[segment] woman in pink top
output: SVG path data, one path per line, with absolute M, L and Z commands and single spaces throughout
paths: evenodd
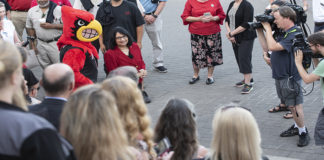
M 194 74 L 193 78 L 189 82 L 189 84 L 195 84 L 199 79 L 199 69 L 208 67 L 208 76 L 206 82 L 207 85 L 214 83 L 213 76 L 214 66 L 223 64 L 222 45 L 221 40 L 221 36 L 220 32 L 221 30 L 219 25 L 222 24 L 225 17 L 225 14 L 219 0 L 187 0 L 184 10 L 181 16 L 184 25 L 189 24 L 189 31 L 191 34 L 192 61 L 193 64 Z

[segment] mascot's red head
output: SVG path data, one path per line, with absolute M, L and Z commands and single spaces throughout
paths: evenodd
M 72 39 L 84 42 L 91 42 L 99 38 L 99 36 L 102 32 L 102 28 L 99 22 L 95 20 L 94 21 L 94 16 L 90 13 L 85 11 L 74 9 L 70 7 L 66 6 L 62 6 L 62 10 L 63 30 L 63 34 L 65 37 L 69 37 Z
M 96 48 L 91 44 L 91 42 L 99 38 L 99 36 L 102 32 L 102 28 L 99 22 L 95 20 L 94 21 L 94 17 L 91 13 L 66 6 L 62 6 L 62 10 L 63 30 L 63 34 L 57 43 L 58 48 L 60 49 L 66 45 L 70 45 L 81 48 L 86 52 L 92 54 L 97 58 L 99 58 Z

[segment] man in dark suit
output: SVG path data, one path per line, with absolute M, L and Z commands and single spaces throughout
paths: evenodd
M 35 105 L 29 106 L 29 111 L 42 117 L 46 119 L 51 123 L 59 130 L 59 121 L 60 117 L 63 107 L 74 88 L 74 75 L 72 69 L 68 65 L 60 63 L 56 63 L 45 68 L 40 83 L 43 87 L 45 91 L 45 98 L 42 103 Z

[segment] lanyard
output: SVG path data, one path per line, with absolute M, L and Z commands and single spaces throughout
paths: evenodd
M 292 33 L 297 31 L 298 30 L 294 29 L 292 30 L 288 32 L 287 31 L 284 37 L 285 39 L 287 37 L 289 33 Z

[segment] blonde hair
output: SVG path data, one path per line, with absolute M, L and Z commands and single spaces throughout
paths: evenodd
M 63 136 L 73 144 L 76 157 L 80 160 L 101 160 L 105 159 L 114 160 L 131 160 L 135 158 L 129 149 L 127 137 L 120 120 L 114 98 L 110 93 L 102 89 L 97 85 L 89 85 L 80 88 L 73 94 L 71 96 L 65 106 L 61 118 L 61 127 L 60 129 Z
M 260 145 L 261 141 L 259 130 L 255 119 L 251 113 L 247 110 L 243 108 L 235 106 L 229 106 L 218 109 L 214 116 L 213 123 L 213 138 L 211 146 L 212 152 L 212 160 L 260 160 L 262 152 Z
M 11 77 L 14 73 L 18 71 L 21 73 L 21 78 L 22 76 L 22 59 L 20 54 L 18 50 L 13 44 L 0 40 L 0 88 L 3 88 L 8 85 L 9 82 Z M 22 109 L 27 110 L 26 102 L 24 98 L 23 93 L 20 87 L 20 85 L 17 91 L 16 90 L 12 98 L 12 104 Z
M 102 84 L 103 89 L 110 91 L 115 97 L 117 106 L 126 131 L 128 135 L 129 142 L 135 147 L 137 143 L 137 138 L 140 133 L 143 137 L 143 139 L 148 145 L 148 151 L 152 157 L 156 156 L 153 147 L 153 140 L 152 142 L 153 133 L 149 126 L 150 126 L 150 120 L 147 114 L 147 109 L 142 96 L 141 92 L 137 86 L 137 85 L 132 79 L 125 77 L 118 76 L 105 80 Z

